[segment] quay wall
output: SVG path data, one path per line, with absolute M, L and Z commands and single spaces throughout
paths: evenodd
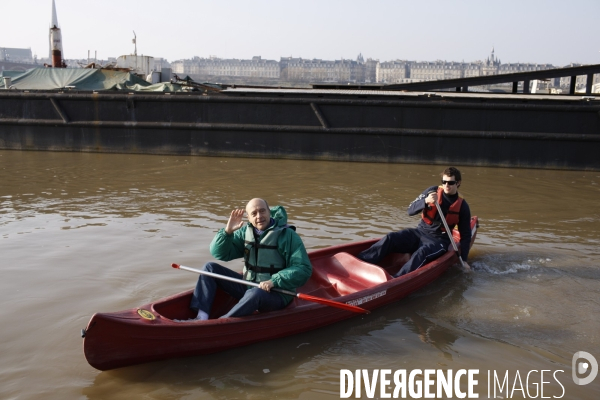
M 383 94 L 375 91 L 261 90 L 234 89 L 212 95 L 191 93 L 151 94 L 108 92 L 95 93 L 0 91 L 0 149 L 248 157 L 396 163 L 415 163 L 583 170 L 600 170 L 600 101 L 593 97 L 554 97 L 403 92 Z

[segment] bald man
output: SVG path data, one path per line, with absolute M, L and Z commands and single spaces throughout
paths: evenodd
M 253 287 L 204 275 L 200 275 L 189 308 L 198 312 L 197 317 L 187 321 L 204 320 L 209 318 L 217 286 L 239 301 L 229 312 L 219 318 L 239 317 L 252 314 L 256 311 L 265 312 L 281 309 L 287 306 L 294 297 L 270 290 L 274 287 L 293 291 L 306 283 L 313 271 L 305 248 L 294 227 L 287 224 L 287 213 L 282 206 L 274 206 L 271 210 L 266 201 L 257 197 L 249 201 L 245 210 L 249 222 L 244 222 L 244 209 L 234 209 L 231 213 L 226 227 L 219 230 L 210 245 L 211 254 L 218 260 L 227 261 L 244 257 L 243 273 L 239 274 L 217 263 L 209 262 L 202 268 L 206 271 L 259 283 L 259 287 Z

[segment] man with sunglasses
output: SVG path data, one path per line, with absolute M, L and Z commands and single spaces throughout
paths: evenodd
M 460 247 L 460 255 L 466 269 L 471 270 L 467 262 L 470 247 L 471 235 L 470 221 L 471 217 L 470 208 L 465 200 L 459 195 L 458 190 L 461 184 L 461 172 L 452 166 L 442 171 L 442 186 L 432 186 L 423 191 L 409 206 L 408 211 L 409 216 L 421 214 L 421 220 L 416 228 L 407 228 L 397 232 L 389 233 L 369 248 L 358 254 L 359 259 L 374 264 L 379 264 L 389 253 L 412 253 L 411 259 L 393 276 L 398 277 L 415 270 L 444 254 L 451 244 L 450 238 L 445 229 L 434 202 L 438 202 L 450 229 L 457 226 L 461 236 Z

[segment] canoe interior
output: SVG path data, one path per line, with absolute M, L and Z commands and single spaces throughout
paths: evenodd
M 332 299 L 362 291 L 389 280 L 409 258 L 410 254 L 391 254 L 381 263 L 381 267 L 361 261 L 354 256 L 367 248 L 377 240 L 370 240 L 343 247 L 345 251 L 338 252 L 329 248 L 311 253 L 310 259 L 313 267 L 313 272 L 308 282 L 298 290 L 298 292 L 328 299 Z M 155 312 L 168 319 L 187 319 L 195 317 L 194 313 L 189 308 L 192 290 L 183 295 L 165 299 L 154 303 L 153 308 Z M 236 304 L 236 300 L 218 288 L 210 315 L 211 319 L 220 317 L 225 314 Z M 286 309 L 294 308 L 309 303 L 303 300 L 295 299 Z

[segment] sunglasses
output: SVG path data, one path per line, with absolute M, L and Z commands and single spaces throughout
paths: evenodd
M 456 184 L 458 182 L 454 180 L 450 181 L 442 180 L 442 185 L 447 185 L 445 184 L 452 186 Z

